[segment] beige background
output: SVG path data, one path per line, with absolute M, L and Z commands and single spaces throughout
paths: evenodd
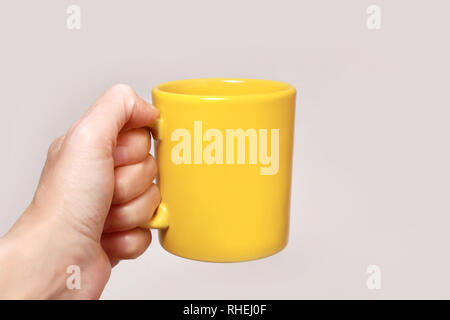
M 450 204 L 449 97 L 450 47 L 448 39 L 450 27 L 450 3 L 446 1 L 364 1 L 286 1 L 191 0 L 187 1 L 60 1 L 9 1 L 1 1 L 0 18 L 1 157 L 0 162 L 0 234 L 5 233 L 28 204 L 34 192 L 49 144 L 55 137 L 65 132 L 103 90 L 115 82 L 126 82 L 148 99 L 152 85 L 168 80 L 198 77 L 250 77 L 280 80 L 296 85 L 300 93 L 297 107 L 290 243 L 285 250 L 270 258 L 246 263 L 216 264 L 189 261 L 166 253 L 156 240 L 141 259 L 122 263 L 115 269 L 102 298 L 256 298 L 450 298 Z M 82 11 L 82 27 L 78 32 L 66 29 L 66 9 L 69 4 L 78 4 Z M 366 28 L 366 7 L 377 3 L 382 9 L 382 30 L 371 31 Z M 380 265 L 382 273 L 382 290 L 368 290 L 366 269 L 369 264 Z

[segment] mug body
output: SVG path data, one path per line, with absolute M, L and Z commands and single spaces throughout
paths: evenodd
M 153 104 L 161 111 L 155 147 L 159 173 L 157 180 L 168 216 L 168 228 L 159 231 L 160 244 L 168 251 L 179 256 L 196 260 L 216 262 L 230 262 L 251 260 L 269 256 L 283 249 L 288 241 L 295 102 L 296 90 L 290 85 L 275 81 L 248 79 L 216 79 L 183 80 L 164 83 L 155 87 L 152 92 Z

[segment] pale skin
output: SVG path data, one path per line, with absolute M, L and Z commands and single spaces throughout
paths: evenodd
M 149 153 L 151 142 L 149 131 L 146 127 L 152 124 L 159 116 L 158 110 L 136 94 L 132 88 L 126 85 L 118 84 L 109 88 L 67 132 L 52 143 L 32 202 L 7 234 L 0 238 L 0 299 L 95 299 L 99 298 L 111 274 L 111 270 L 120 260 L 138 258 L 151 243 L 151 231 L 139 227 L 150 219 L 161 200 L 160 192 L 153 181 L 157 173 L 156 161 Z M 69 276 L 66 272 L 69 265 L 79 265 L 81 273 L 81 289 L 69 290 L 65 284 Z

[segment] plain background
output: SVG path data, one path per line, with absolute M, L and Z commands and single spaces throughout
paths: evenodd
M 69 128 L 107 87 L 118 82 L 128 83 L 149 100 L 152 85 L 169 80 L 202 77 L 243 77 L 279 80 L 293 84 L 298 90 L 291 213 L 290 242 L 284 251 L 269 258 L 246 263 L 220 264 L 190 261 L 166 253 L 155 239 L 149 250 L 138 260 L 121 262 L 114 270 L 102 298 L 196 299 L 231 298 L 300 299 L 305 298 L 450 298 L 450 204 L 449 97 L 450 47 L 449 43 L 450 5 L 448 1 L 365 0 L 275 1 L 200 0 L 178 1 L 86 1 L 8 1 L 0 4 L 0 85 L 1 91 L 0 234 L 5 233 L 28 205 L 35 190 L 50 142 Z M 381 30 L 368 30 L 366 7 L 375 3 L 381 7 Z M 381 290 L 368 290 L 366 267 L 372 263 L 381 267 Z M 66 9 L 71 3 L 81 7 L 81 30 L 68 30 Z

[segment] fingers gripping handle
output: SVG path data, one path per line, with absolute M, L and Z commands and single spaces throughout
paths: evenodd
M 149 228 L 159 229 L 163 229 L 168 228 L 169 224 L 168 213 L 167 207 L 165 203 L 161 202 L 150 220 L 140 227 L 148 229 Z M 161 140 L 161 135 L 162 129 L 161 127 L 162 123 L 162 119 L 157 119 L 153 124 L 149 126 L 154 140 Z
M 162 129 L 163 120 L 160 118 L 158 118 L 155 122 L 150 125 L 149 126 L 151 132 L 154 140 L 161 140 L 162 131 L 163 127 Z
M 163 229 L 168 228 L 169 224 L 168 217 L 167 206 L 162 202 L 161 202 L 153 216 L 145 225 L 141 226 L 142 227 L 147 229 L 150 228 L 159 229 Z

